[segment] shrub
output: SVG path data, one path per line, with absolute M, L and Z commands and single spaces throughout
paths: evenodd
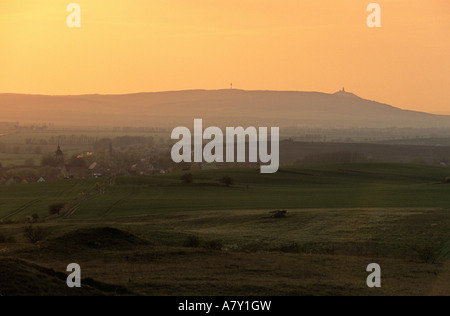
M 425 263 L 429 263 L 433 264 L 437 263 L 441 251 L 441 247 L 433 245 L 427 245 L 423 246 L 418 246 L 412 247 L 413 252 L 415 253 L 415 257 L 419 260 Z
M 276 210 L 278 211 L 269 212 L 273 215 L 270 217 L 275 218 L 285 218 L 287 213 L 287 210 Z
M 181 178 L 181 179 L 183 183 L 188 185 L 193 183 L 193 175 L 191 173 L 188 173 L 184 174 Z
M 29 226 L 28 226 L 23 229 L 24 235 L 31 243 L 37 243 L 37 242 L 42 240 L 47 236 L 47 232 L 43 229 L 40 227 L 34 227 L 31 225 Z
M 206 242 L 204 247 L 207 249 L 220 250 L 222 250 L 223 246 L 223 244 L 222 240 L 212 240 L 207 242 Z
M 232 178 L 228 176 L 226 176 L 222 178 L 218 181 L 221 183 L 227 186 L 228 187 L 230 187 L 234 185 L 235 184 L 235 180 Z
M 40 218 L 38 214 L 37 213 L 33 213 L 35 214 L 32 214 L 32 221 L 33 223 L 37 223 L 38 222 Z
M 200 243 L 200 240 L 198 236 L 193 235 L 189 235 L 186 239 L 183 245 L 185 247 L 195 248 L 199 247 Z
M 61 203 L 57 203 L 49 206 L 49 214 L 51 215 L 55 215 L 55 214 L 59 215 L 62 210 L 65 206 L 65 204 Z

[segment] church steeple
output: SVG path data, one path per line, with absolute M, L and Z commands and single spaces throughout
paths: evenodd
M 64 155 L 59 144 L 58 143 L 57 151 L 55 153 L 55 158 L 58 165 L 63 164 L 64 162 Z

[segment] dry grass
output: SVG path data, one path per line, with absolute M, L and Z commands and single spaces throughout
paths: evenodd
M 450 220 L 446 210 L 403 209 L 368 209 L 364 210 L 308 210 L 290 211 L 285 219 L 272 219 L 266 211 L 250 211 L 228 212 L 224 211 L 180 213 L 123 218 L 110 222 L 90 221 L 64 221 L 41 224 L 52 233 L 48 240 L 35 245 L 23 242 L 18 235 L 22 225 L 6 225 L 0 227 L 1 232 L 19 237 L 19 243 L 1 245 L 0 258 L 12 257 L 63 273 L 68 263 L 76 262 L 82 266 L 82 277 L 126 289 L 134 295 L 278 295 L 282 296 L 301 295 L 450 295 L 450 267 L 448 259 L 439 260 L 438 264 L 424 263 L 410 252 L 410 245 L 426 245 L 432 241 L 444 246 L 449 237 Z M 374 261 L 382 266 L 382 289 L 370 289 L 366 287 L 367 265 Z M 197 248 L 182 247 L 186 240 L 192 234 L 199 237 L 200 243 Z M 221 239 L 223 250 L 205 249 L 208 242 Z M 108 295 L 121 294 L 114 292 L 106 292 L 96 288 L 95 290 Z M 42 294 L 53 295 L 50 285 Z M 103 229 L 107 226 L 116 229 Z
M 78 261 L 82 268 L 84 278 L 88 277 L 106 283 L 122 286 L 139 295 L 192 295 L 197 296 L 220 295 L 261 295 L 265 296 L 330 295 L 450 295 L 450 285 L 448 281 L 448 265 L 436 265 L 408 262 L 398 259 L 389 259 L 346 256 L 312 255 L 266 252 L 230 252 L 174 247 L 158 247 L 139 249 L 133 251 L 113 252 L 104 251 Z M 368 274 L 365 270 L 370 262 L 378 262 L 382 268 L 382 289 L 368 289 L 365 282 Z M 39 264 L 62 272 L 68 261 L 61 258 L 56 260 L 40 257 Z M 34 256 L 27 256 L 31 261 Z

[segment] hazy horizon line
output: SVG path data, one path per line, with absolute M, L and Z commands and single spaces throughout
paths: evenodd
M 57 94 L 35 93 L 13 92 L 0 92 L 0 95 L 21 95 L 44 96 L 89 96 L 93 95 L 98 96 L 118 96 L 127 95 L 142 94 L 159 93 L 178 92 L 201 91 L 234 91 L 257 92 L 292 92 L 311 93 L 334 94 L 341 91 L 340 89 L 332 93 L 313 90 L 288 90 L 266 89 L 251 89 L 229 88 L 210 89 L 200 88 L 192 88 L 190 89 L 169 90 L 149 91 L 128 92 L 118 93 L 85 93 L 73 94 L 69 93 L 63 94 Z M 345 92 L 350 94 L 353 92 L 345 91 Z

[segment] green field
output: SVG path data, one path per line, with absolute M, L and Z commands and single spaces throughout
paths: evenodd
M 69 180 L 39 184 L 4 186 L 0 188 L 0 219 L 18 220 L 36 213 L 45 218 L 49 204 L 59 202 L 77 206 L 70 219 L 103 219 L 171 212 L 225 210 L 263 210 L 286 209 L 337 208 L 409 207 L 420 208 L 450 208 L 450 186 L 441 182 L 450 174 L 450 170 L 444 168 L 413 165 L 387 164 L 344 164 L 338 165 L 283 167 L 277 174 L 269 175 L 260 174 L 258 169 L 236 169 L 201 171 L 194 172 L 194 184 L 184 186 L 180 180 L 181 174 L 160 175 L 148 177 L 127 177 L 117 178 L 114 185 L 109 185 L 108 179 Z M 232 188 L 221 185 L 218 180 L 228 175 L 237 182 Z M 106 182 L 104 193 L 99 194 L 95 188 L 97 182 L 99 186 Z M 80 196 L 83 192 L 86 196 L 83 200 Z
M 84 294 L 99 291 L 104 294 L 175 295 L 372 295 L 450 295 L 450 185 L 442 182 L 450 173 L 447 168 L 394 164 L 335 164 L 283 167 L 277 174 L 263 175 L 256 169 L 230 169 L 193 172 L 194 183 L 188 186 L 179 180 L 183 173 L 142 177 L 119 177 L 115 179 L 68 180 L 38 184 L 0 186 L 0 235 L 12 237 L 17 243 L 0 243 L 0 264 L 13 275 L 24 273 L 16 269 L 40 270 L 41 278 L 52 278 L 53 272 L 42 272 L 43 267 L 64 273 L 68 261 L 80 263 L 86 277 L 117 286 L 118 290 L 113 293 L 103 290 L 109 286 L 86 288 Z M 28 243 L 22 232 L 31 214 L 39 214 L 38 226 L 44 229 L 48 234 L 38 247 Z M 384 273 L 383 289 L 371 290 L 365 286 L 365 268 L 371 261 L 382 265 Z M 0 292 L 24 294 L 19 282 L 14 286 L 0 282 Z M 60 281 L 53 279 L 39 292 L 47 296 L 67 289 L 53 289 Z M 65 203 L 66 207 L 59 216 L 48 214 L 48 206 L 54 203 Z M 287 218 L 271 218 L 269 210 L 288 209 Z M 228 188 L 218 180 L 225 176 L 231 176 L 237 183 Z

